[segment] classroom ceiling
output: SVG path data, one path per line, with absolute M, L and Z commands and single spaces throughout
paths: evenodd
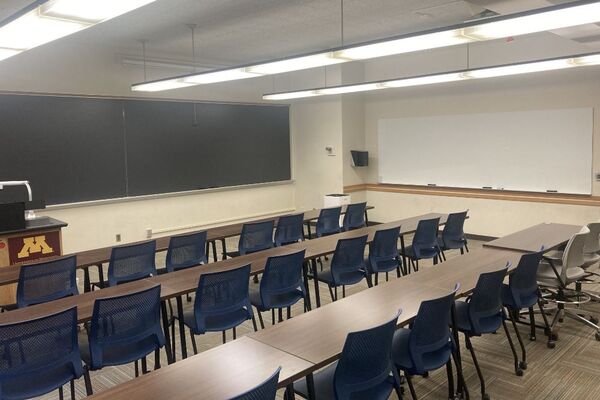
M 334 47 L 341 44 L 341 31 L 340 0 L 158 0 L 153 3 L 127 14 L 63 39 L 72 43 L 113 48 L 117 53 L 139 55 L 141 47 L 138 39 L 147 39 L 148 54 L 180 60 L 191 59 L 191 33 L 186 24 L 197 24 L 196 37 L 196 50 L 198 62 L 210 65 L 229 65 L 269 59 Z M 567 2 L 562 0 L 344 0 L 344 44 L 353 43 L 457 23 L 480 16 L 489 11 L 507 13 Z M 0 0 L 0 20 L 30 4 L 33 0 Z M 584 32 L 580 29 L 570 33 L 572 39 L 598 35 L 600 27 L 594 25 Z

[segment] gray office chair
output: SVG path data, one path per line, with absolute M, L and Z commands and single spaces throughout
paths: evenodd
M 581 314 L 584 310 L 580 307 L 591 300 L 591 295 L 581 290 L 580 282 L 586 277 L 587 273 L 581 266 L 585 264 L 584 255 L 584 247 L 590 231 L 586 226 L 580 232 L 574 235 L 569 241 L 560 259 L 549 257 L 544 257 L 545 261 L 540 264 L 538 271 L 538 282 L 545 294 L 544 298 L 549 302 L 556 304 L 556 311 L 551 324 L 551 331 L 566 316 L 591 327 L 596 331 L 596 339 L 600 342 L 600 326 L 597 325 L 598 321 L 594 316 L 587 318 Z M 575 284 L 575 288 L 571 287 Z
M 584 245 L 584 264 L 582 268 L 586 269 L 595 264 L 600 262 L 600 222 L 588 223 L 587 227 L 590 232 L 586 238 Z

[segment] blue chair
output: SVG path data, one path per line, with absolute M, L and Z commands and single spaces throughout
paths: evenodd
M 274 221 L 272 220 L 261 222 L 244 224 L 243 226 L 238 245 L 238 251 L 228 252 L 225 255 L 229 257 L 234 257 L 264 250 L 274 247 L 273 238 Z
M 0 399 L 27 399 L 43 395 L 58 389 L 61 400 L 63 399 L 63 385 L 70 381 L 71 398 L 75 400 L 74 389 L 74 380 L 82 376 L 83 371 L 77 337 L 77 309 L 74 307 L 61 312 L 40 318 L 0 326 L 0 349 L 2 355 L 0 365 Z
M 325 208 L 320 210 L 319 216 L 317 220 L 316 227 L 316 237 L 321 237 L 339 233 L 342 232 L 339 223 L 341 212 L 341 207 L 334 207 L 332 208 Z
M 157 275 L 157 272 L 155 263 L 156 241 L 152 240 L 146 242 L 129 245 L 114 247 L 112 250 L 108 268 L 108 286 L 115 286 L 119 284 L 146 278 Z M 102 267 L 100 270 L 101 281 L 93 285 L 101 288 L 107 286 L 102 277 Z
M 343 239 L 338 240 L 335 251 L 332 258 L 330 268 L 318 272 L 314 271 L 317 274 L 316 279 L 327 284 L 333 301 L 338 300 L 338 287 L 342 286 L 342 294 L 345 298 L 345 286 L 359 283 L 362 279 L 366 279 L 369 287 L 371 287 L 370 277 L 367 272 L 367 268 L 365 264 L 364 253 L 368 235 L 364 235 L 355 238 Z
M 160 321 L 160 285 L 145 290 L 114 297 L 100 298 L 95 301 L 91 322 L 88 333 L 80 335 L 80 345 L 82 358 L 85 364 L 84 373 L 87 395 L 91 395 L 93 391 L 89 371 L 102 369 L 107 366 L 115 366 L 135 362 L 136 377 L 139 373 L 138 366 L 138 360 L 142 361 L 142 372 L 147 373 L 146 356 L 154 351 L 155 357 L 155 369 L 160 367 L 160 349 L 166 344 Z
M 419 260 L 424 259 L 433 259 L 433 263 L 437 264 L 441 251 L 438 244 L 439 217 L 434 219 L 420 220 L 419 222 L 411 244 L 405 248 L 401 255 L 410 260 L 410 265 L 407 266 L 407 272 L 410 273 L 410 266 L 412 266 L 415 271 L 418 271 L 419 265 Z
M 279 377 L 281 366 L 266 380 L 260 384 L 256 387 L 244 393 L 234 397 L 229 400 L 275 400 L 276 396 Z
M 343 219 L 342 230 L 347 231 L 361 228 L 366 226 L 365 214 L 367 202 L 362 203 L 357 203 L 348 205 Z
M 184 235 L 180 235 L 171 237 L 167 251 L 165 264 L 167 272 L 171 272 L 200 265 L 207 263 L 206 244 L 207 232 L 203 231 Z
M 287 318 L 291 318 L 291 306 L 300 300 L 304 300 L 305 310 L 307 303 L 306 291 L 303 280 L 303 268 L 305 249 L 299 252 L 278 256 L 268 257 L 260 284 L 259 290 L 250 290 L 250 300 L 252 305 L 257 308 L 260 324 L 263 329 L 265 328 L 261 312 L 272 310 L 272 324 L 275 324 L 275 308 L 279 313 L 279 322 L 282 322 L 282 309 L 287 308 Z
M 205 273 L 200 276 L 193 309 L 183 313 L 183 323 L 188 327 L 192 342 L 194 354 L 197 354 L 197 347 L 195 339 L 195 335 L 203 334 L 207 332 L 222 332 L 223 342 L 226 343 L 226 330 L 233 329 L 233 339 L 236 339 L 236 327 L 251 318 L 256 332 L 257 328 L 249 296 L 250 264 L 242 267 L 217 273 Z M 180 339 L 183 343 L 185 339 L 183 330 L 180 330 Z M 178 320 L 182 316 L 176 316 Z
M 522 361 L 519 361 L 516 353 L 513 349 L 515 372 L 519 377 L 523 374 L 523 370 L 527 368 L 526 355 L 526 350 L 522 339 L 516 325 L 516 321 L 519 317 L 520 310 L 527 309 L 529 312 L 530 322 L 530 340 L 536 340 L 536 325 L 533 308 L 536 303 L 539 308 L 545 324 L 544 332 L 548 337 L 547 347 L 554 348 L 557 336 L 553 334 L 547 319 L 540 290 L 538 286 L 537 277 L 538 268 L 543 257 L 544 249 L 542 248 L 539 252 L 531 253 L 522 255 L 517 266 L 510 276 L 508 285 L 503 285 L 501 294 L 503 306 L 507 309 L 507 313 L 515 331 L 521 348 L 522 356 Z M 514 348 L 510 340 L 511 348 Z
M 285 245 L 298 242 L 304 240 L 304 232 L 303 228 L 304 218 L 304 213 L 293 215 L 283 216 L 278 219 L 275 235 L 275 246 L 279 247 Z
M 481 274 L 478 279 L 477 283 L 472 295 L 465 301 L 455 301 L 456 317 L 456 326 L 458 331 L 464 333 L 466 346 L 470 353 L 480 381 L 482 399 L 489 399 L 489 395 L 486 392 L 484 378 L 473 348 L 471 337 L 494 333 L 499 329 L 502 324 L 508 336 L 508 332 L 502 309 L 501 294 L 504 279 L 510 263 L 504 268 L 497 271 Z
M 43 303 L 78 294 L 76 275 L 76 269 L 77 263 L 75 255 L 34 264 L 24 265 L 20 268 L 17 290 L 17 307 L 20 308 L 36 304 Z
M 399 257 L 398 244 L 398 240 L 400 231 L 400 227 L 376 231 L 373 241 L 369 245 L 369 254 L 367 266 L 368 273 L 375 276 L 375 285 L 378 285 L 378 277 L 379 273 L 385 273 L 387 281 L 389 272 L 396 270 L 397 277 L 401 276 L 400 268 L 403 267 Z
M 455 213 L 451 213 L 448 215 L 446 223 L 443 228 L 441 236 L 438 237 L 438 244 L 441 251 L 442 258 L 446 261 L 446 257 L 444 251 L 448 250 L 459 249 L 462 255 L 465 250 L 468 252 L 467 240 L 464 231 L 464 223 L 466 219 L 468 211 L 467 211 Z
M 391 357 L 392 351 L 392 340 L 400 311 L 393 319 L 379 326 L 362 331 L 352 332 L 348 334 L 339 360 L 314 375 L 315 400 L 349 400 L 354 399 L 383 400 L 388 399 L 393 391 L 402 399 L 399 375 L 392 363 Z M 308 399 L 308 393 L 306 379 L 294 385 L 295 391 L 303 397 Z
M 450 398 L 454 398 L 454 392 L 451 359 L 455 346 L 450 328 L 450 317 L 455 295 L 461 285 L 456 284 L 454 291 L 447 295 L 439 298 L 422 302 L 411 328 L 399 328 L 394 335 L 392 350 L 392 358 L 396 368 L 403 371 L 413 399 L 417 398 L 412 381 L 412 376 L 426 374 L 430 371 L 436 370 L 446 365 L 448 376 Z

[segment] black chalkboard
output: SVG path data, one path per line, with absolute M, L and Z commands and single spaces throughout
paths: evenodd
M 288 180 L 291 176 L 290 164 L 289 111 L 288 106 L 252 105 L 121 99 L 16 95 L 0 95 L 0 130 L 2 139 L 0 157 L 0 180 L 30 180 L 35 199 L 44 199 L 47 204 L 56 204 L 193 190 L 199 189 Z M 0 202 L 23 199 L 25 190 L 0 190 Z

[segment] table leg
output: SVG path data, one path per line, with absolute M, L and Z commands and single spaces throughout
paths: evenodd
M 163 328 L 165 339 L 165 347 L 167 358 L 168 364 L 172 364 L 175 360 L 173 350 L 171 347 L 171 340 L 169 332 L 169 320 L 167 312 L 166 303 L 166 299 L 161 302 L 161 314 L 162 318 Z
M 84 270 L 84 292 L 90 292 L 91 290 L 91 283 L 90 276 L 89 267 L 85 267 Z
M 310 295 L 310 289 L 308 273 L 308 262 L 304 262 L 303 265 L 303 275 L 304 283 L 306 294 L 306 305 L 307 311 L 311 311 L 312 307 Z
M 214 262 L 217 262 L 218 260 L 217 252 L 216 241 L 211 241 L 212 246 L 213 258 Z
M 313 374 L 311 373 L 306 376 L 308 397 L 309 400 L 315 400 L 316 398 L 314 383 Z
M 293 386 L 293 382 L 286 386 L 286 387 L 284 399 L 289 400 L 294 400 L 295 398 L 295 394 Z
M 317 278 L 317 263 L 316 259 L 312 258 L 311 262 L 313 274 L 313 278 L 315 291 L 315 296 L 316 306 L 318 309 L 321 305 L 320 295 L 319 288 L 319 282 Z
M 400 237 L 400 243 L 401 247 L 402 259 L 403 268 L 405 275 L 411 272 L 407 264 L 407 259 L 405 255 L 405 246 L 404 235 L 401 234 Z
M 178 296 L 176 302 L 177 300 L 177 310 L 179 318 L 180 343 L 181 346 L 182 356 L 183 359 L 187 358 L 187 348 L 185 334 L 185 326 L 183 317 L 184 315 L 183 309 L 182 296 Z
M 451 309 L 452 333 L 456 347 L 453 356 L 456 365 L 457 373 L 457 394 L 460 398 L 464 394 L 465 398 L 469 400 L 469 394 L 464 378 L 463 374 L 461 357 L 460 350 L 459 336 L 457 328 L 456 311 L 455 305 L 453 302 Z
M 306 223 L 308 235 L 308 239 L 312 239 L 312 237 L 310 221 L 307 221 Z
M 225 260 L 227 258 L 226 241 L 224 237 L 222 240 L 221 238 L 222 250 L 222 259 Z
M 365 226 L 368 226 L 369 225 L 368 214 L 367 210 L 365 209 L 364 215 L 365 219 Z
M 104 287 L 106 286 L 104 276 L 102 263 L 98 264 L 97 265 L 99 277 L 99 282 L 100 282 L 102 287 Z

